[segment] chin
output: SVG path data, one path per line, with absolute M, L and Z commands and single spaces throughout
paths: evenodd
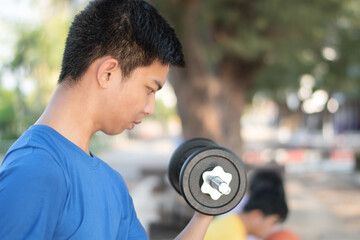
M 105 129 L 101 130 L 102 132 L 108 135 L 116 135 L 121 133 L 126 129 L 122 128 L 120 130 L 120 128 L 118 129 Z

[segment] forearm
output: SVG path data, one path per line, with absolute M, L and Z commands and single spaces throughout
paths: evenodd
M 197 212 L 195 212 L 195 213 L 190 221 L 183 231 L 174 239 L 177 240 L 203 240 L 207 230 L 210 223 L 213 218 L 213 216 L 209 216 L 201 214 Z

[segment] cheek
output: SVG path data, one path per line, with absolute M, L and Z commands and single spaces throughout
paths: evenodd
M 261 229 L 260 237 L 263 238 L 265 238 L 270 235 L 273 232 L 275 225 L 273 222 L 271 222 L 268 221 L 264 223 Z
M 125 118 L 134 118 L 134 115 L 136 115 L 143 111 L 146 105 L 149 100 L 149 96 L 145 90 L 141 86 L 129 84 L 125 86 L 124 87 L 120 93 L 116 96 L 116 100 L 113 105 L 113 107 L 117 110 L 113 110 L 115 111 L 122 116 L 118 116 L 116 117 Z
M 125 110 L 125 113 L 127 113 L 130 115 L 136 115 L 142 112 L 144 112 L 143 111 L 147 104 L 149 99 L 147 94 L 141 93 L 137 93 L 139 94 L 134 94 L 128 95 L 123 107 L 125 107 L 121 110 Z

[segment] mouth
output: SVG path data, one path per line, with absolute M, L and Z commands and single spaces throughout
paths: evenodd
M 143 121 L 140 120 L 138 121 L 133 121 L 129 129 L 130 130 L 134 129 L 135 125 L 137 125 L 141 123 Z

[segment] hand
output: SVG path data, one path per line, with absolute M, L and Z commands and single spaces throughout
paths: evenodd
M 176 240 L 201 240 L 203 239 L 205 235 L 209 225 L 213 218 L 213 216 L 210 216 L 202 214 L 198 212 L 195 212 L 192 218 L 188 224 L 185 228 L 176 238 Z

